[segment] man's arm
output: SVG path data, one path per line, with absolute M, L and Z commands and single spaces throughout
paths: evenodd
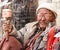
M 26 28 L 24 27 L 17 31 L 15 27 L 13 26 L 12 32 L 8 35 L 12 35 L 16 37 L 19 41 L 23 42 L 24 38 L 24 35 L 26 31 Z

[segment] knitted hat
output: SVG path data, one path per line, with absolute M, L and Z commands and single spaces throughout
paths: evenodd
M 55 4 L 49 3 L 43 3 L 39 4 L 38 8 L 36 10 L 36 15 L 38 11 L 40 8 L 45 8 L 51 10 L 55 15 L 56 17 L 57 15 L 57 11 L 56 6 L 53 5 Z

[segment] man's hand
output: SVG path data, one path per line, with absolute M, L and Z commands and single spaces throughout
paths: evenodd
M 11 32 L 13 27 L 9 20 L 7 20 L 3 22 L 3 30 L 4 32 L 8 31 L 10 33 Z
M 12 25 L 10 22 L 10 20 L 7 20 L 3 22 L 3 32 L 5 33 L 5 37 L 7 41 L 9 37 L 9 33 L 13 32 L 12 31 L 13 26 Z

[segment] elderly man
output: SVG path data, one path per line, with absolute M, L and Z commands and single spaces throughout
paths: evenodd
M 1 23 L 2 21 L 2 25 L 1 27 L 0 25 L 0 50 L 22 50 L 22 45 L 14 36 L 10 36 L 12 35 L 17 32 L 16 31 L 16 30 L 12 24 L 11 22 L 10 24 L 10 22 L 12 15 L 12 10 L 10 9 L 3 9 L 2 12 L 2 16 Z M 2 29 L 1 28 L 2 27 Z
M 23 42 L 24 46 L 24 50 L 42 50 L 46 49 L 46 46 L 48 37 L 48 33 L 51 27 L 55 25 L 55 20 L 57 16 L 57 13 L 55 8 L 54 5 L 53 5 L 50 3 L 41 3 L 38 7 L 36 11 L 36 17 L 37 21 L 26 24 L 25 27 L 24 27 L 18 31 L 17 30 L 17 34 L 14 34 L 18 37 L 16 38 L 22 38 L 24 43 Z
M 41 3 L 38 7 L 36 11 L 36 17 L 37 21 L 26 24 L 25 27 L 24 27 L 18 31 L 17 32 L 17 33 L 13 35 L 17 36 L 15 37 L 21 39 L 23 43 L 24 47 L 24 50 L 42 50 L 46 49 L 46 46 L 48 37 L 48 33 L 51 27 L 53 27 L 55 24 L 55 20 L 57 16 L 57 13 L 55 8 L 54 5 L 53 5 L 50 3 Z

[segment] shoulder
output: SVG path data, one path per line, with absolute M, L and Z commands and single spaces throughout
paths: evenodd
M 38 23 L 36 20 L 35 22 L 31 22 L 26 24 L 25 27 L 21 28 L 19 31 L 23 33 L 23 34 L 27 32 L 31 32 L 32 30 L 36 28 L 36 24 Z
M 25 27 L 31 27 L 35 26 L 38 22 L 36 20 L 35 22 L 31 22 L 26 24 Z

